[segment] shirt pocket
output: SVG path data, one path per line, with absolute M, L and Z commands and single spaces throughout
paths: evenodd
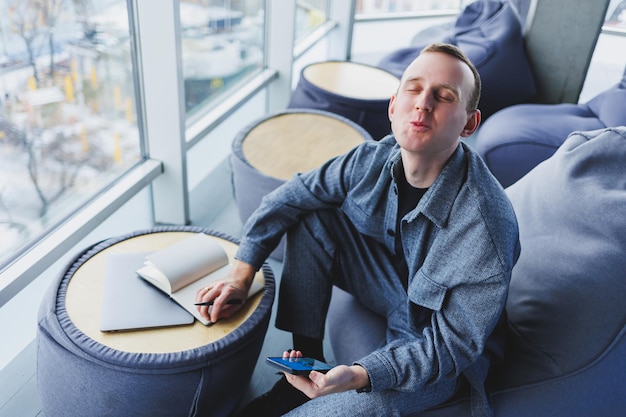
M 433 281 L 430 279 L 420 271 L 418 271 L 417 275 L 410 283 L 408 290 L 408 296 L 411 302 L 434 311 L 440 311 L 443 305 L 448 288 L 445 286 Z

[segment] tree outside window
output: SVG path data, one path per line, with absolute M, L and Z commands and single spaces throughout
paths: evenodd
M 90 198 L 140 159 L 139 134 L 137 127 L 127 7 L 125 0 L 5 0 L 0 5 L 0 235 L 0 264 L 4 263 L 23 248 Z

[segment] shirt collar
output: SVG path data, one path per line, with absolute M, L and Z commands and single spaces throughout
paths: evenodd
M 451 211 L 460 189 L 465 181 L 467 168 L 465 145 L 460 142 L 458 147 L 451 156 L 441 172 L 435 181 L 421 199 L 416 209 L 409 213 L 407 219 L 410 223 L 420 213 L 422 213 L 439 228 L 443 228 L 447 223 Z M 401 159 L 399 146 L 397 146 L 397 152 L 393 152 L 390 156 L 389 161 L 389 165 L 391 175 L 395 182 L 397 178 L 397 169 L 401 168 L 400 159 Z

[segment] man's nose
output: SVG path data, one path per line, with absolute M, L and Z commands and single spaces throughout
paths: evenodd
M 428 112 L 432 111 L 433 107 L 433 99 L 430 93 L 424 91 L 416 97 L 416 101 L 415 105 L 417 109 L 422 110 L 420 111 Z

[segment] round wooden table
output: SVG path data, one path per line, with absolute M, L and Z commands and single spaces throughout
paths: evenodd
M 302 69 L 298 83 L 292 94 L 288 108 L 293 109 L 314 109 L 326 111 L 345 117 L 362 127 L 371 135 L 374 140 L 378 140 L 391 132 L 390 124 L 388 116 L 388 107 L 390 99 L 397 91 L 401 80 L 393 74 L 380 68 L 360 63 L 345 61 L 327 61 L 310 64 Z
M 196 321 L 189 325 L 117 332 L 100 332 L 100 324 L 106 260 L 110 254 L 156 251 L 199 232 L 206 233 L 219 242 L 231 259 L 237 247 L 235 239 L 199 227 L 175 226 L 157 228 L 103 241 L 89 248 L 75 258 L 44 300 L 39 313 L 38 334 L 38 384 L 43 410 L 47 415 L 184 416 L 192 415 L 191 410 L 201 410 L 208 415 L 227 415 L 236 408 L 243 395 L 257 361 L 269 321 L 275 291 L 272 271 L 266 263 L 255 279 L 264 281 L 264 290 L 249 299 L 238 313 L 211 326 L 205 326 Z
M 369 138 L 364 132 L 345 120 L 332 115 L 313 112 L 301 111 L 303 112 L 284 112 L 264 119 L 242 134 L 241 141 L 243 158 L 252 166 L 262 174 L 285 181 L 290 179 L 294 174 L 318 167 L 331 158 L 343 154 Z
M 396 91 L 399 85 L 399 79 L 391 73 L 376 67 L 354 62 L 342 61 L 328 61 L 311 64 L 305 67 L 300 75 L 315 86 L 332 93 L 349 98 L 367 100 L 383 100 L 388 101 Z
M 153 252 L 194 235 L 194 232 L 180 231 L 143 234 L 121 241 L 98 252 L 76 270 L 68 284 L 65 300 L 67 312 L 73 323 L 87 336 L 104 345 L 121 351 L 145 353 L 164 353 L 188 350 L 214 342 L 230 333 L 241 325 L 256 309 L 263 294 L 255 295 L 243 305 L 242 309 L 233 317 L 222 320 L 212 326 L 205 326 L 196 320 L 191 326 L 177 326 L 121 332 L 101 332 L 99 328 L 106 261 L 108 254 L 139 252 L 137 253 Z M 223 247 L 231 260 L 237 248 L 237 244 L 225 239 L 211 236 Z M 263 281 L 263 271 L 258 271 L 256 279 Z

